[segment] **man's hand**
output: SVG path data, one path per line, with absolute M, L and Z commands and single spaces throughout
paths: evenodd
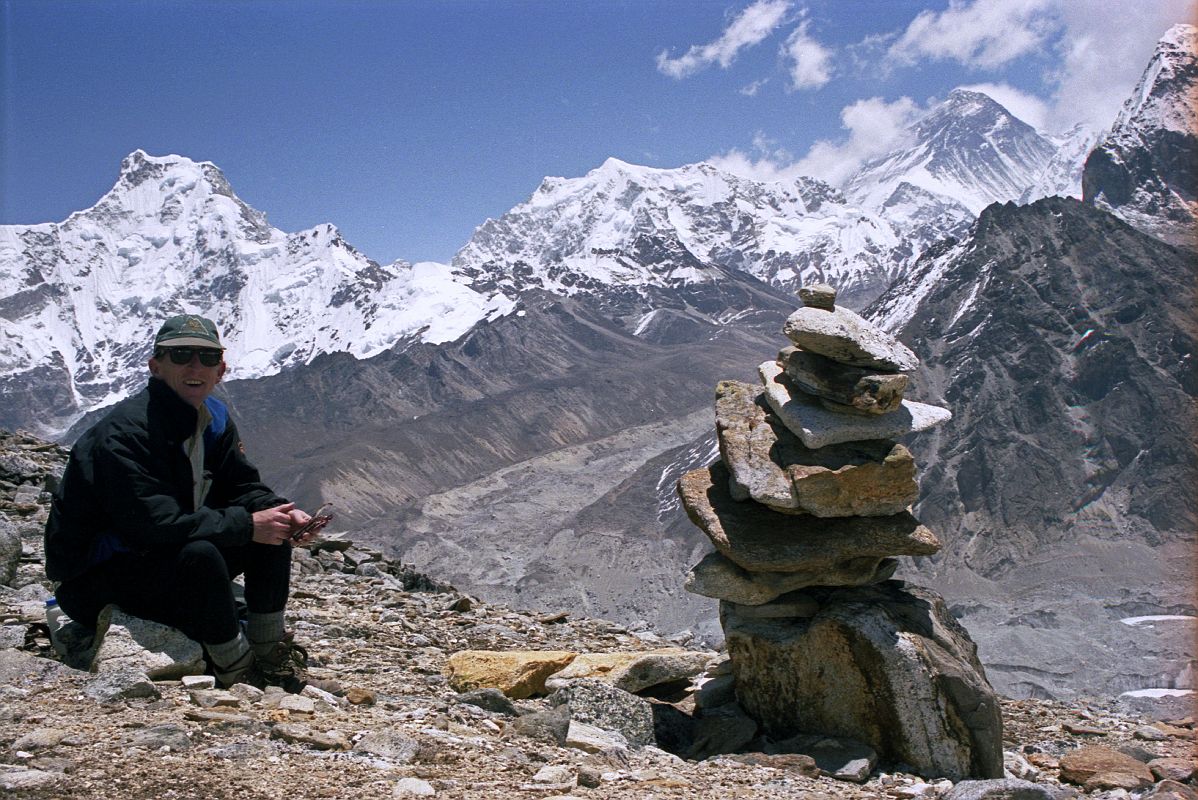
M 293 502 L 252 513 L 253 527 L 252 540 L 259 543 L 277 545 L 290 540 L 294 519 L 293 515 L 300 514 L 307 518 L 306 512 L 296 510 Z
M 332 514 L 325 512 L 331 507 L 332 503 L 325 503 L 312 515 L 300 510 L 292 510 L 293 528 L 291 533 L 292 543 L 296 545 L 305 545 L 314 540 L 317 535 L 332 519 Z
M 294 539 L 295 534 L 311 521 L 311 515 L 300 509 L 294 509 L 290 514 L 292 525 L 289 535 L 294 545 L 304 545 L 310 542 L 318 533 L 319 529 L 306 532 L 299 539 Z

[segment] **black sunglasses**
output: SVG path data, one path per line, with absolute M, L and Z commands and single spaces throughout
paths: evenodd
M 208 348 L 185 347 L 162 347 L 156 355 L 159 359 L 164 352 L 172 363 L 178 365 L 185 365 L 191 362 L 193 355 L 197 355 L 202 366 L 213 367 L 221 363 L 223 356 L 222 350 Z

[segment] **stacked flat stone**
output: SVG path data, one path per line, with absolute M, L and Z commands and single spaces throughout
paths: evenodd
M 1001 719 L 972 642 L 934 593 L 891 580 L 899 556 L 928 556 L 940 550 L 939 540 L 908 511 L 919 495 L 912 453 L 894 439 L 939 425 L 952 416 L 947 409 L 903 399 L 918 360 L 906 346 L 848 309 L 836 307 L 833 287 L 818 285 L 799 290 L 804 305 L 787 318 L 783 331 L 793 344 L 759 367 L 760 385 L 724 380 L 716 389 L 716 419 L 721 461 L 682 476 L 677 487 L 689 517 L 716 547 L 688 573 L 686 589 L 718 600 L 740 704 L 775 741 L 801 732 L 854 738 L 873 746 L 881 755 L 950 778 L 1001 776 Z

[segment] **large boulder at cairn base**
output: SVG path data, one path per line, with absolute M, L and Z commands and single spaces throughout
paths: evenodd
M 948 612 L 942 597 L 925 589 L 892 580 L 876 586 L 845 589 L 811 589 L 804 592 L 818 601 L 821 608 L 809 618 L 773 619 L 738 615 L 734 605 L 721 602 L 721 615 L 739 703 L 776 741 L 804 732 L 858 739 L 875 749 L 885 763 L 907 763 L 924 777 L 995 778 L 1003 776 L 1002 726 L 998 702 L 967 633 Z
M 808 448 L 778 418 L 765 400 L 763 387 L 735 381 L 722 381 L 716 388 L 716 421 L 720 452 L 731 473 L 731 491 L 736 499 L 752 499 L 782 513 L 809 513 L 820 517 L 881 516 L 900 513 L 919 498 L 914 459 L 905 446 L 884 440 L 845 443 L 817 449 Z
M 947 409 L 904 399 L 897 410 L 882 415 L 858 415 L 829 409 L 817 398 L 799 389 L 775 361 L 760 364 L 758 371 L 765 389 L 767 401 L 782 423 L 797 436 L 807 447 L 815 449 L 840 443 L 876 439 L 894 439 L 931 428 L 950 420 L 953 415 Z
M 678 490 L 689 518 L 705 533 L 721 554 L 744 569 L 754 572 L 799 572 L 825 569 L 836 575 L 876 568 L 881 558 L 897 555 L 931 555 L 939 550 L 940 544 L 935 535 L 908 512 L 882 517 L 819 518 L 806 515 L 781 514 L 759 504 L 734 500 L 729 489 L 729 472 L 721 461 L 709 467 L 686 473 L 679 481 Z

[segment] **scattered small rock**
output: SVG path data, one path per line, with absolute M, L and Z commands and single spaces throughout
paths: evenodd
M 182 683 L 185 688 L 199 690 L 215 688 L 216 680 L 214 676 L 208 675 L 186 675 L 182 677 Z
M 420 797 L 426 797 L 433 796 L 437 793 L 434 788 L 428 781 L 418 778 L 409 777 L 398 780 L 395 784 L 393 790 L 393 797 L 397 798 Z
M 1193 759 L 1173 758 L 1158 758 L 1148 762 L 1147 767 L 1159 781 L 1170 780 L 1182 783 L 1189 781 L 1194 776 L 1196 769 Z
M 1066 753 L 1060 760 L 1060 774 L 1062 780 L 1085 787 L 1088 792 L 1094 789 L 1142 788 L 1155 782 L 1151 771 L 1142 763 L 1132 757 L 1107 747 L 1099 746 L 1088 746 Z
M 456 698 L 457 702 L 474 706 L 489 711 L 510 716 L 518 715 L 518 710 L 512 701 L 500 689 L 488 687 L 463 693 Z
M 318 750 L 349 750 L 351 746 L 348 740 L 341 734 L 334 732 L 315 732 L 302 725 L 287 723 L 278 723 L 271 728 L 271 738 L 279 739 L 286 742 L 310 746 Z
M 1005 779 L 967 780 L 957 783 L 942 796 L 942 800 L 1058 800 L 1059 794 L 1049 787 L 1019 779 L 1003 778 Z
M 59 744 L 67 734 L 65 730 L 54 728 L 39 728 L 17 738 L 11 746 L 14 751 L 33 751 L 53 747 Z
M 366 753 L 380 757 L 397 764 L 409 764 L 415 760 L 420 751 L 420 746 L 417 741 L 396 731 L 381 730 L 367 732 L 353 747 L 354 752 Z
M 375 692 L 369 689 L 358 687 L 351 687 L 346 690 L 345 696 L 351 705 L 360 706 L 360 705 L 371 706 L 375 704 L 377 700 L 377 696 Z

